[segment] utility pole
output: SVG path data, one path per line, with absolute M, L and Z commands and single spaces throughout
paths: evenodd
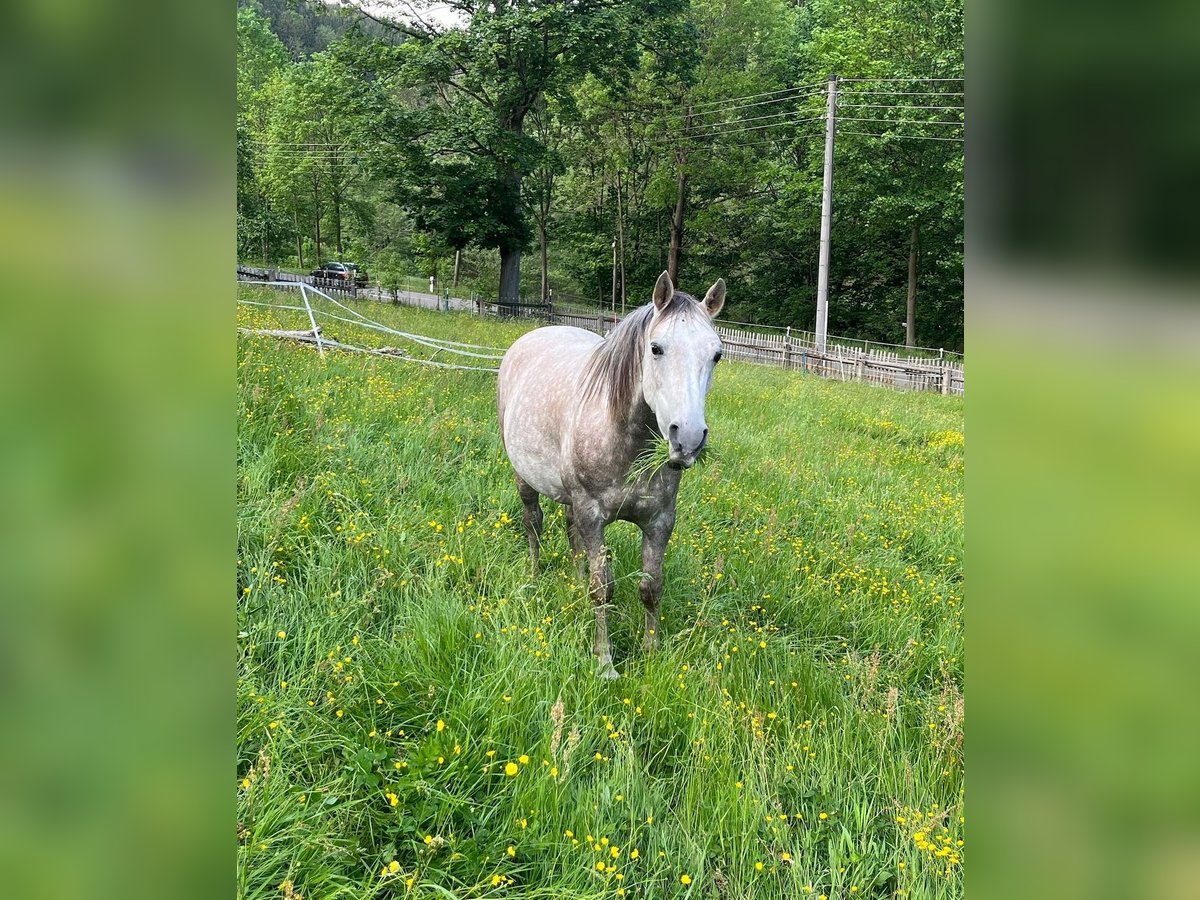
M 613 257 L 612 264 L 612 284 L 611 307 L 613 313 L 615 314 L 617 289 L 617 242 L 614 238 L 612 242 Z
M 836 129 L 837 75 L 832 73 L 829 77 L 826 122 L 826 132 L 820 236 L 815 337 L 817 351 L 823 353 L 826 348 L 828 308 L 829 257 L 832 202 L 832 186 L 835 133 Z
M 623 235 L 622 184 L 620 169 L 618 167 L 617 172 L 617 219 L 618 233 L 617 238 L 620 260 L 620 292 L 622 317 L 625 311 L 626 292 L 625 277 L 625 255 Z

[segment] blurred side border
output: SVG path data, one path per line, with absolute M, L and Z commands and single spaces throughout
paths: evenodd
M 0 386 L 6 424 L 0 484 L 4 602 L 0 608 L 0 701 L 8 727 L 1 751 L 0 866 L 13 897 L 213 896 L 228 892 L 233 878 L 232 695 L 234 485 L 232 270 L 234 245 L 233 10 L 201 4 L 71 4 L 50 0 L 11 9 L 0 60 L 8 129 L 0 140 L 0 228 L 6 259 Z M 968 412 L 969 786 L 973 840 L 967 880 L 973 897 L 1178 897 L 1200 884 L 1197 663 L 1200 461 L 1197 181 L 1200 133 L 1194 128 L 1197 10 L 1186 3 L 1055 5 L 991 1 L 968 7 L 967 327 L 972 383 Z

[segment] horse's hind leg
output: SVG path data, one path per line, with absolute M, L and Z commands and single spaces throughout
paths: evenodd
M 517 476 L 516 481 L 519 495 L 523 505 L 523 522 L 530 548 L 533 575 L 537 575 L 539 571 L 539 556 L 540 540 L 543 527 L 543 515 L 538 492 Z

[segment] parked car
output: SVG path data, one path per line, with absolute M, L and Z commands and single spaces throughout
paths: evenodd
M 321 279 L 352 281 L 360 287 L 365 287 L 368 282 L 367 271 L 356 264 L 331 261 L 324 264 L 310 273 L 311 277 Z

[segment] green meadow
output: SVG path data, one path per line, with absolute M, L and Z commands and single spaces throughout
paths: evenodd
M 237 893 L 241 898 L 959 898 L 965 854 L 963 727 L 963 404 L 960 398 L 908 393 L 734 362 L 720 363 L 707 407 L 713 452 L 683 478 L 676 530 L 666 557 L 660 649 L 644 655 L 638 597 L 639 532 L 622 522 L 607 530 L 617 584 L 611 623 L 619 681 L 599 681 L 589 649 L 594 616 L 569 556 L 561 510 L 549 501 L 541 576 L 531 577 L 517 494 L 495 428 L 495 375 L 315 349 L 266 337 L 238 335 L 237 757 Z M 364 302 L 355 308 L 399 330 L 502 348 L 530 326 Z M 367 346 L 403 346 L 417 357 L 456 361 L 437 351 L 333 320 L 326 334 Z M 239 305 L 239 326 L 307 328 L 307 314 Z M 299 295 L 241 288 L 241 299 L 294 304 Z

